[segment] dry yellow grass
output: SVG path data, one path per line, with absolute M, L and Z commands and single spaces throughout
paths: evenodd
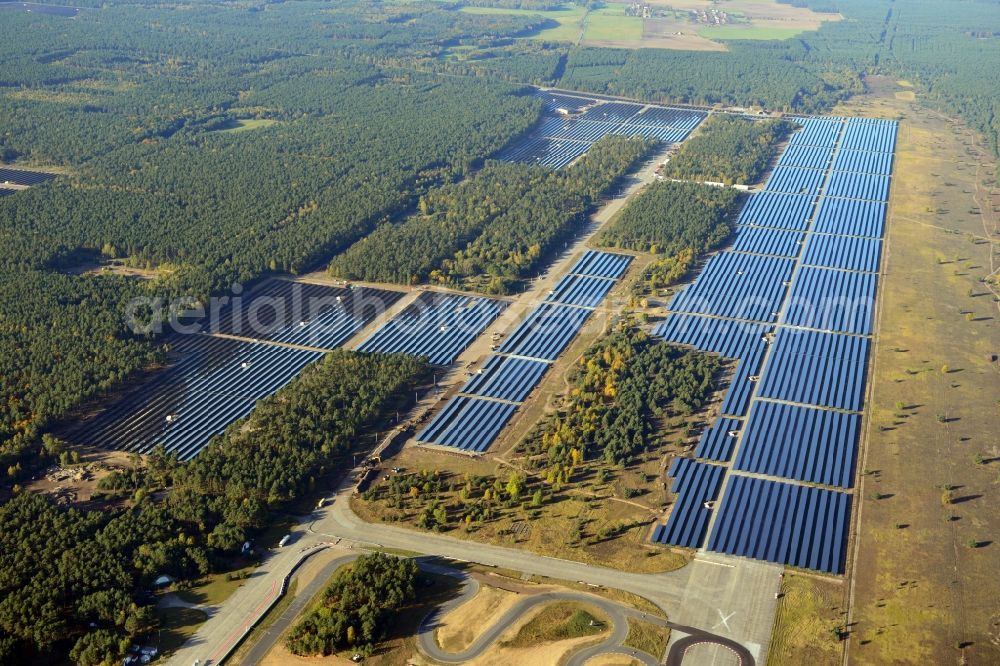
M 782 597 L 778 603 L 775 628 L 768 654 L 768 664 L 775 666 L 792 663 L 807 663 L 813 666 L 833 666 L 840 662 L 841 646 L 833 630 L 843 624 L 842 608 L 843 586 L 841 582 L 786 572 L 781 587 Z
M 482 585 L 473 599 L 450 612 L 442 620 L 436 635 L 438 643 L 445 651 L 454 653 L 461 652 L 471 645 L 482 632 L 492 626 L 494 622 L 513 606 L 519 598 L 518 594 L 493 587 Z
M 1000 663 L 997 629 L 1000 618 L 1000 592 L 996 576 L 997 544 L 989 543 L 1000 530 L 1000 514 L 994 509 L 1000 499 L 995 464 L 979 464 L 977 455 L 988 460 L 997 456 L 996 420 L 1000 367 L 990 359 L 1000 348 L 997 305 L 981 278 L 991 272 L 1000 237 L 996 232 L 996 197 L 991 198 L 993 164 L 977 136 L 955 121 L 896 98 L 897 84 L 874 76 L 868 80 L 873 92 L 836 109 L 833 113 L 901 117 L 885 256 L 880 323 L 876 340 L 865 446 L 859 466 L 864 472 L 855 496 L 860 499 L 860 527 L 854 571 L 854 625 L 851 629 L 850 662 L 858 664 L 896 663 L 903 654 L 909 663 Z M 953 485 L 957 503 L 942 506 L 942 487 Z

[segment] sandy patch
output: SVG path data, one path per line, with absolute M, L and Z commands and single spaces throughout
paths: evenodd
M 903 91 L 896 91 L 894 94 L 896 99 L 903 101 L 912 102 L 916 101 L 916 96 L 914 92 L 910 90 Z
M 625 655 L 609 654 L 598 655 L 586 661 L 584 666 L 635 666 L 642 663 Z
M 478 592 L 472 600 L 456 608 L 443 618 L 442 625 L 438 630 L 436 637 L 439 645 L 445 650 L 453 653 L 462 651 L 469 647 L 482 632 L 490 627 L 517 602 L 519 594 L 489 586 L 481 586 Z

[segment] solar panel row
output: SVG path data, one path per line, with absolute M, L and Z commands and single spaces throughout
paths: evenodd
M 791 293 L 782 318 L 783 324 L 821 330 L 866 335 L 871 334 L 875 300 L 876 278 L 874 274 L 802 266 L 796 272 Z
M 513 403 L 463 396 L 457 396 L 452 398 L 419 435 L 417 440 L 424 443 L 432 443 L 477 453 L 485 451 L 512 417 L 517 405 Z
M 808 226 L 809 218 L 813 210 L 813 196 L 783 194 L 774 192 L 765 191 L 750 196 L 736 221 L 736 225 L 748 225 L 791 230 L 805 230 Z
M 816 118 L 808 117 L 804 118 L 790 117 L 789 120 L 801 125 L 802 129 L 795 132 L 789 142 L 789 146 L 813 146 L 833 148 L 836 144 L 837 138 L 843 125 L 843 120 L 839 118 Z
M 787 147 L 780 157 L 777 163 L 780 166 L 803 167 L 817 169 L 825 169 L 828 165 L 833 154 L 833 146 L 824 147 L 796 145 L 792 145 Z
M 850 497 L 845 493 L 742 476 L 733 473 L 720 505 L 709 543 L 710 550 L 838 574 L 843 572 L 850 512 Z
M 822 234 L 810 234 L 806 244 L 801 264 L 806 265 L 876 273 L 878 271 L 882 247 L 882 240 L 862 237 Z
M 666 524 L 657 527 L 654 531 L 653 538 L 654 542 L 684 547 L 696 548 L 702 546 L 712 510 L 704 504 L 713 501 L 717 498 L 724 474 L 724 468 L 716 465 L 698 462 L 685 458 L 674 458 L 668 474 L 675 478 L 671 491 L 679 493 Z
M 826 189 L 826 196 L 883 202 L 887 201 L 889 188 L 889 177 L 875 174 L 843 172 L 833 171 Z
M 761 375 L 759 397 L 860 412 L 863 405 L 864 380 L 869 342 L 867 338 L 840 334 L 779 328 L 774 341 L 770 360 Z
M 833 164 L 833 170 L 838 171 L 866 173 L 884 175 L 890 175 L 892 168 L 893 153 L 870 152 L 840 149 Z
M 503 310 L 508 304 L 498 300 L 427 292 L 385 324 L 359 345 L 358 350 L 366 352 L 402 352 L 426 357 L 433 365 L 449 365 Z
M 721 462 L 726 462 L 730 460 L 742 422 L 736 419 L 720 418 L 714 424 L 703 431 L 695 451 L 695 457 L 703 459 Z
M 765 322 L 774 320 L 784 296 L 787 281 L 791 278 L 794 261 L 789 259 L 730 252 L 722 252 L 712 257 L 694 283 L 677 294 L 667 307 L 670 311 L 709 314 Z
M 501 399 L 516 402 L 523 402 L 538 383 L 549 367 L 548 362 L 507 356 L 491 356 L 484 366 L 476 372 L 470 380 L 460 389 L 460 393 Z
M 614 285 L 615 280 L 606 278 L 568 274 L 559 280 L 545 300 L 552 302 L 589 307 L 596 307 L 604 298 Z
M 248 415 L 258 401 L 290 382 L 304 366 L 322 357 L 322 353 L 266 344 L 251 343 L 204 335 L 179 336 L 174 342 L 175 365 L 149 376 L 142 386 L 108 405 L 94 417 L 83 420 L 64 435 L 68 440 L 78 444 L 148 454 L 159 444 L 182 460 L 192 459 L 213 436 L 221 432 L 232 422 Z
M 771 255 L 779 257 L 794 258 L 799 255 L 804 234 L 800 232 L 752 226 L 737 227 L 733 244 L 731 248 L 732 251 Z
M 55 174 L 35 171 L 31 171 L 20 169 L 0 168 L 0 185 L 9 184 L 25 186 L 31 186 L 56 178 Z
M 852 487 L 857 440 L 860 428 L 860 415 L 765 401 L 756 401 L 752 406 L 734 469 L 847 488 Z
M 822 184 L 825 172 L 821 170 L 778 166 L 773 171 L 764 188 L 770 192 L 777 192 L 795 194 L 815 195 Z
M 588 250 L 584 254 L 570 270 L 570 274 L 611 278 L 617 279 L 622 276 L 632 260 L 631 256 L 621 254 Z
M 881 238 L 884 232 L 885 216 L 885 204 L 881 202 L 830 198 L 821 198 L 812 231 L 816 233 L 822 233 L 861 236 L 873 238 Z

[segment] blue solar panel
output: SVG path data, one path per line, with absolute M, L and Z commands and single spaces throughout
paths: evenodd
M 882 246 L 881 240 L 861 237 L 820 234 L 811 234 L 806 243 L 802 264 L 807 265 L 857 271 L 874 272 L 878 271 Z
M 765 344 L 761 344 L 742 356 L 739 360 L 731 381 L 730 386 L 723 400 L 721 411 L 724 415 L 741 416 L 746 414 L 755 383 L 751 378 L 759 374 L 765 351 Z
M 459 392 L 519 402 L 523 401 L 538 383 L 550 365 L 545 362 L 512 357 L 492 356 L 483 367 L 465 385 Z
M 742 476 L 733 474 L 721 502 L 708 546 L 710 550 L 830 573 L 843 573 L 850 515 L 850 496 L 845 493 Z
M 881 202 L 830 198 L 821 198 L 813 228 L 813 232 L 879 238 L 883 236 L 885 219 L 885 204 Z
M 860 411 L 862 407 L 869 340 L 862 337 L 829 333 L 779 328 L 768 363 L 761 376 L 760 397 L 848 410 Z
M 859 150 L 888 153 L 894 152 L 897 128 L 897 123 L 892 120 L 864 118 L 850 118 L 841 141 L 841 150 Z
M 614 279 L 569 274 L 561 278 L 545 300 L 551 302 L 588 307 L 597 307 L 614 285 Z
M 632 256 L 621 254 L 588 250 L 584 254 L 570 270 L 569 273 L 579 275 L 612 278 L 618 278 L 625 272 L 632 260 Z
M 753 226 L 741 226 L 737 228 L 734 242 L 731 248 L 732 251 L 745 252 L 791 258 L 795 258 L 799 255 L 804 234 L 800 232 Z
M 808 169 L 793 167 L 779 167 L 774 168 L 765 186 L 765 190 L 769 192 L 810 195 L 816 194 L 824 180 L 825 172 L 818 169 Z
M 358 347 L 358 351 L 373 352 L 403 352 L 427 357 L 433 365 L 449 365 L 506 307 L 506 302 L 490 299 L 432 293 L 422 293 L 418 299 L 373 334 Z
M 813 196 L 783 194 L 772 192 L 761 192 L 750 196 L 736 221 L 737 225 L 750 225 L 783 229 L 798 230 L 804 230 L 808 227 L 808 223 L 813 207 Z
M 785 150 L 780 157 L 778 161 L 778 166 L 789 166 L 810 168 L 817 169 L 826 169 L 833 154 L 833 146 L 823 147 L 789 145 Z
M 722 462 L 726 462 L 730 459 L 739 431 L 742 426 L 742 421 L 734 419 L 720 418 L 711 426 L 705 429 L 695 450 L 695 456 L 698 458 Z
M 842 149 L 838 152 L 833 164 L 833 170 L 838 171 L 854 172 L 887 175 L 891 174 L 893 157 L 892 153 L 871 152 Z
M 452 447 L 475 453 L 480 453 L 489 447 L 512 416 L 517 406 L 511 403 L 461 396 L 455 396 L 448 403 L 416 437 L 417 442 L 435 444 Z
M 698 462 L 683 458 L 673 460 L 669 474 L 675 478 L 672 489 L 678 496 L 673 506 L 667 524 L 654 530 L 653 541 L 657 543 L 694 548 L 700 547 L 704 540 L 711 512 L 704 504 L 717 498 L 725 471 L 724 467 Z
M 773 321 L 780 307 L 794 263 L 788 259 L 760 256 L 731 252 L 722 252 L 712 257 L 694 283 L 676 295 L 667 307 L 672 311 L 708 314 L 765 322 Z
M 784 324 L 837 332 L 871 334 L 875 303 L 876 274 L 853 272 L 804 266 L 797 270 L 793 284 L 791 295 L 782 320 Z
M 794 133 L 789 142 L 789 146 L 810 146 L 833 147 L 836 143 L 837 138 L 843 123 L 843 119 L 834 117 L 826 118 L 800 117 L 789 117 L 791 121 L 801 125 L 802 129 Z
M 764 345 L 763 336 L 771 330 L 772 326 L 744 321 L 675 313 L 670 313 L 663 322 L 655 327 L 651 333 L 670 342 L 692 346 L 704 351 L 717 353 L 723 356 L 734 358 L 742 357 L 750 351 Z
M 592 311 L 588 309 L 550 303 L 543 303 L 509 335 L 500 348 L 498 352 L 545 360 L 555 360 L 582 327 Z
M 308 364 L 322 357 L 324 353 L 266 344 L 251 343 L 204 335 L 179 336 L 174 345 L 174 353 L 180 358 L 173 366 L 150 375 L 142 386 L 110 404 L 92 419 L 84 419 L 67 435 L 67 439 L 79 444 L 146 454 L 159 445 L 182 460 L 188 460 L 197 455 L 213 436 L 220 433 L 233 422 L 248 415 L 259 400 L 285 386 Z
M 854 464 L 861 419 L 859 415 L 757 400 L 752 406 L 734 469 L 847 488 L 853 486 Z
M 861 173 L 839 172 L 831 172 L 830 180 L 825 189 L 825 194 L 830 197 L 834 197 L 884 202 L 888 200 L 890 178 L 886 176 Z

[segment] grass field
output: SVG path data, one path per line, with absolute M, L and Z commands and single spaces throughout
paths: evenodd
M 1000 367 L 994 359 L 1000 348 L 996 286 L 980 281 L 996 271 L 1000 246 L 996 210 L 1000 210 L 1000 192 L 993 180 L 994 164 L 976 136 L 956 121 L 895 97 L 900 88 L 892 79 L 868 77 L 869 93 L 835 109 L 834 114 L 901 118 L 880 289 L 882 303 L 873 353 L 871 389 L 854 510 L 860 524 L 853 540 L 846 596 L 851 602 L 849 657 L 852 664 L 908 663 L 1000 663 L 1000 587 L 996 575 L 997 547 L 992 537 L 1000 532 L 998 473 L 1000 453 L 996 427 L 1000 389 Z M 802 582 L 807 592 L 822 600 L 824 581 Z M 775 635 L 778 641 L 795 618 L 779 614 Z
M 807 663 L 813 666 L 834 666 L 840 662 L 842 648 L 836 630 L 845 623 L 842 605 L 844 587 L 842 582 L 786 572 L 781 585 L 781 598 L 778 603 L 775 628 L 768 654 L 768 664 L 775 666 L 791 663 Z
M 708 26 L 698 29 L 698 34 L 708 39 L 721 41 L 728 40 L 782 40 L 794 37 L 805 31 L 804 29 L 775 27 L 765 27 L 734 25 L 730 26 Z
M 237 133 L 271 126 L 275 125 L 278 121 L 273 119 L 238 119 L 231 123 L 226 127 L 217 131 L 224 133 Z
M 664 656 L 669 638 L 669 629 L 658 626 L 635 618 L 627 618 L 629 630 L 624 646 L 631 647 L 645 652 L 659 659 Z
M 625 43 L 633 43 L 637 45 L 643 38 L 643 20 L 638 17 L 625 16 L 622 6 L 616 5 L 608 5 L 592 11 L 587 15 L 584 39 L 586 43 L 604 42 Z
M 531 38 L 552 41 L 562 41 L 575 42 L 579 39 L 582 28 L 582 21 L 587 12 L 585 8 L 574 4 L 566 4 L 563 9 L 555 11 L 541 11 L 480 7 L 463 7 L 460 11 L 477 14 L 509 14 L 531 16 L 539 15 L 556 22 L 557 26 L 543 30 L 531 36 Z
M 239 579 L 227 580 L 227 574 L 223 573 L 211 574 L 199 581 L 190 589 L 176 591 L 177 596 L 189 603 L 201 605 L 216 606 L 222 603 L 246 581 Z M 248 572 L 253 570 L 249 568 Z M 232 572 L 237 574 L 241 572 Z
M 157 644 L 162 654 L 169 655 L 175 651 L 194 634 L 197 630 L 209 617 L 203 612 L 195 609 L 176 607 L 156 609 L 155 614 L 160 624 L 158 634 L 159 640 Z
M 525 648 L 538 646 L 545 643 L 606 633 L 609 627 L 609 619 L 595 609 L 576 602 L 557 602 L 548 605 L 523 626 L 511 639 L 503 643 L 503 647 Z

